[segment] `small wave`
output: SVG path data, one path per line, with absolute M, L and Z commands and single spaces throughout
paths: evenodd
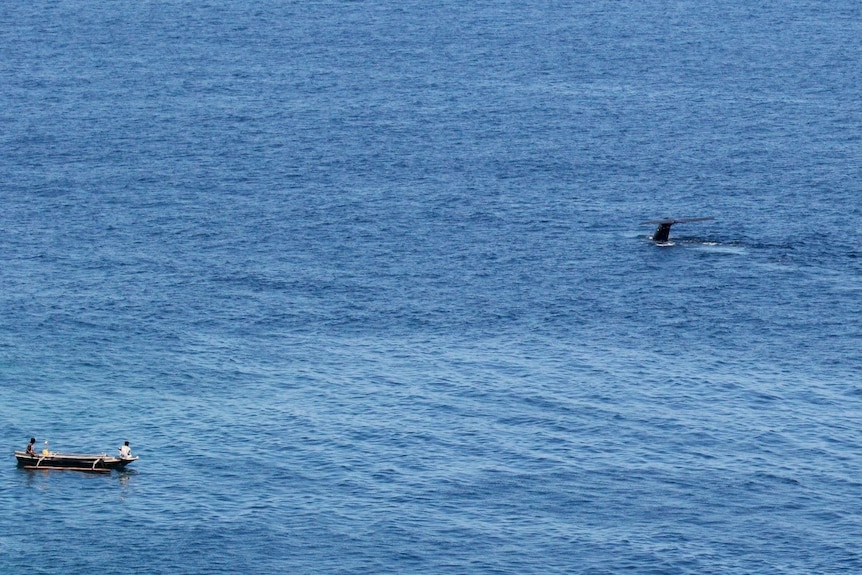
M 704 242 L 706 243 L 701 243 L 699 247 L 706 251 L 725 254 L 741 255 L 747 252 L 742 246 L 726 245 L 715 242 Z

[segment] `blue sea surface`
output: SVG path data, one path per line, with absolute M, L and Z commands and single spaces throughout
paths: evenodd
M 743 3 L 726 1 L 273 1 L 15 2 L 0 9 L 0 434 L 8 456 L 0 469 L 0 573 L 618 574 L 858 574 L 862 566 L 862 4 L 851 0 Z M 113 453 L 126 439 L 140 458 L 124 473 L 96 474 L 18 470 L 12 454 L 34 436 L 57 451 Z M 697 216 L 716 219 L 675 225 L 667 247 L 651 243 L 649 219 Z

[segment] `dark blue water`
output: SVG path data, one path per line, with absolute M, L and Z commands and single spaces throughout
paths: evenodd
M 7 2 L 0 12 L 0 432 L 8 456 L 0 469 L 0 570 L 4 573 L 529 573 L 638 574 L 860 573 L 862 526 L 862 201 L 862 7 L 853 1 L 722 2 L 333 2 L 160 1 L 96 3 L 69 0 L 44 3 Z M 98 475 L 18 470 L 12 455 L 32 434 L 58 451 L 112 451 L 127 438 L 141 458 L 127 474 Z M 642 221 L 669 216 L 715 216 L 715 220 L 674 226 L 671 246 L 654 246 Z

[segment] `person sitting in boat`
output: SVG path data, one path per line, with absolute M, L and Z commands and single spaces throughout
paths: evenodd
M 129 441 L 125 441 L 123 446 L 118 449 L 120 453 L 120 459 L 128 459 L 132 458 L 131 450 L 129 445 Z
M 29 443 L 26 448 L 26 454 L 32 456 L 36 456 L 36 452 L 34 446 L 36 442 L 36 438 L 35 437 L 31 437 Z

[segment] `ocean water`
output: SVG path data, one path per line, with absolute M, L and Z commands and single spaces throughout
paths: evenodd
M 862 5 L 848 0 L 746 3 L 723 1 L 469 2 L 204 1 L 6 3 L 0 10 L 0 441 L 8 453 L 0 472 L 0 573 L 175 573 L 822 574 L 862 572 L 862 327 Z M 19 470 L 12 455 L 32 435 L 59 451 L 113 451 L 126 439 L 140 458 L 128 472 L 103 475 Z M 713 215 L 712 221 L 676 225 L 669 246 L 654 246 L 645 220 Z

